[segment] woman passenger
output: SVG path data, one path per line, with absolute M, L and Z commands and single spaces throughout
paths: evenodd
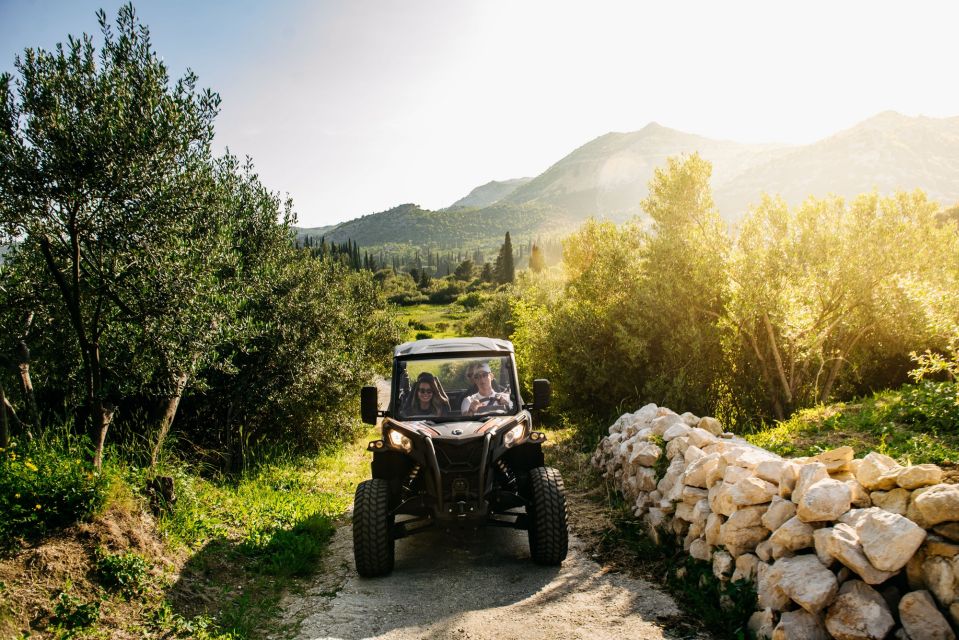
M 408 415 L 426 415 L 440 417 L 448 415 L 450 410 L 450 405 L 448 397 L 443 389 L 439 379 L 429 372 L 424 372 L 419 374 L 414 385 Z

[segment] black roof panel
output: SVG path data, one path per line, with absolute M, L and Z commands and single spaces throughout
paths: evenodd
M 507 340 L 479 337 L 465 338 L 430 339 L 404 343 L 396 347 L 394 351 L 394 357 L 402 357 L 415 355 L 468 353 L 479 352 L 492 352 L 513 353 L 514 349 L 512 343 Z

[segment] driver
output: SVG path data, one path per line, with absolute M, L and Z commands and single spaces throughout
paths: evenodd
M 508 410 L 513 406 L 508 393 L 496 393 L 492 387 L 492 374 L 489 364 L 484 362 L 470 367 L 471 372 L 467 377 L 477 386 L 478 392 L 464 398 L 461 405 L 461 413 L 465 415 L 472 415 L 483 410 L 504 408 Z

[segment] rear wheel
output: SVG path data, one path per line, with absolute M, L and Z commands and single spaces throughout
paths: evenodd
M 357 572 L 364 577 L 374 577 L 389 574 L 394 567 L 394 541 L 392 535 L 393 517 L 389 515 L 389 484 L 385 479 L 375 478 L 360 483 L 357 487 L 355 494 L 353 517 L 353 536 L 354 556 Z
M 529 471 L 531 495 L 529 526 L 529 542 L 532 559 L 538 564 L 549 565 L 558 565 L 566 558 L 568 551 L 568 534 L 567 511 L 563 481 L 558 470 L 547 467 L 536 467 Z

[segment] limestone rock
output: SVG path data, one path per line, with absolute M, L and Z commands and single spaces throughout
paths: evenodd
M 723 476 L 723 481 L 731 485 L 734 485 L 740 481 L 747 478 L 752 477 L 751 471 L 744 467 L 737 466 L 731 463 L 728 463 Z
M 878 490 L 888 490 L 897 487 L 897 477 L 902 468 L 895 460 L 888 456 L 875 452 L 871 452 L 863 458 L 856 472 L 856 476 L 860 483 L 869 491 Z
M 934 532 L 950 541 L 959 543 L 959 522 L 949 522 L 936 525 L 932 528 Z
M 768 573 L 774 584 L 792 600 L 811 613 L 815 614 L 830 604 L 835 597 L 838 585 L 835 575 L 821 563 L 815 555 L 801 555 L 777 560 Z
M 814 546 L 818 558 L 823 565 L 829 567 L 834 563 L 834 558 L 831 551 L 831 538 L 833 534 L 833 527 L 815 530 L 813 534 Z
M 735 568 L 731 578 L 732 583 L 743 580 L 755 582 L 757 567 L 759 560 L 757 556 L 751 553 L 745 553 L 735 559 Z
M 787 461 L 782 468 L 781 478 L 779 482 L 780 496 L 785 499 L 790 499 L 794 491 L 795 486 L 797 482 L 799 473 L 800 465 L 792 461 Z
M 821 480 L 827 479 L 829 477 L 825 467 L 822 463 L 814 462 L 803 465 L 800 467 L 794 489 L 793 489 L 791 498 L 793 502 L 798 504 L 802 496 L 806 489 Z
M 711 469 L 715 469 L 719 464 L 720 454 L 713 453 L 706 455 L 691 463 L 686 469 L 684 479 L 684 483 L 689 486 L 704 488 L 708 488 L 707 475 Z
M 733 487 L 731 491 L 732 500 L 738 506 L 745 506 L 769 503 L 774 496 L 778 495 L 778 487 L 771 483 L 753 476 L 749 476 L 738 481 Z
M 859 508 L 867 508 L 873 506 L 870 494 L 855 478 L 854 474 L 848 473 L 842 475 L 848 475 L 849 479 L 843 478 L 842 481 L 850 488 L 851 494 L 851 506 Z M 838 476 L 833 479 L 839 479 Z
M 797 517 L 793 517 L 786 522 L 774 531 L 770 537 L 770 542 L 781 547 L 786 550 L 793 552 L 806 548 L 812 547 L 814 543 L 813 535 L 814 531 L 812 526 L 802 521 Z
M 917 499 L 922 495 L 936 486 L 935 484 L 933 487 L 925 487 L 914 490 L 911 495 L 905 516 L 920 526 L 927 529 L 932 528 L 935 524 L 927 522 L 917 506 Z
M 680 421 L 672 424 L 665 430 L 662 436 L 665 442 L 669 442 L 675 438 L 687 436 L 690 430 L 690 427 Z
M 767 608 L 763 610 L 754 612 L 750 617 L 747 623 L 747 628 L 749 632 L 749 637 L 758 640 L 770 640 L 773 636 L 775 624 L 775 619 L 772 609 Z
M 773 459 L 763 461 L 758 464 L 754 471 L 757 477 L 777 485 L 778 486 L 782 478 L 783 468 L 788 463 L 784 460 L 779 460 Z
M 873 491 L 870 495 L 873 506 L 875 506 L 896 514 L 905 515 L 907 511 L 910 496 L 910 492 L 903 488 L 896 488 L 889 491 Z
M 720 436 L 723 432 L 722 424 L 716 419 L 712 417 L 701 417 L 697 425 L 700 428 L 715 436 Z
M 959 485 L 939 484 L 926 488 L 920 495 L 913 494 L 913 501 L 920 514 L 927 524 L 933 525 L 948 521 L 959 521 Z
M 652 467 L 662 454 L 662 448 L 651 442 L 643 442 L 634 445 L 629 458 L 630 463 L 638 464 L 644 467 Z
M 695 427 L 699 422 L 699 418 L 690 412 L 684 412 L 680 417 L 685 424 L 691 427 Z
M 816 482 L 807 488 L 801 495 L 797 510 L 797 516 L 805 522 L 818 522 L 835 520 L 841 515 L 850 509 L 852 497 L 850 487 L 843 482 L 827 478 Z
M 718 580 L 725 581 L 729 579 L 734 570 L 735 562 L 732 556 L 726 551 L 721 550 L 713 554 L 712 563 L 713 574 Z
M 885 572 L 875 568 L 870 562 L 863 551 L 856 530 L 850 526 L 842 523 L 838 523 L 831 529 L 826 542 L 826 549 L 827 553 L 857 574 L 868 584 L 880 584 L 893 576 L 896 572 Z
M 897 483 L 902 489 L 913 490 L 922 487 L 935 485 L 941 483 L 943 475 L 941 468 L 933 464 L 920 464 L 922 465 L 911 466 L 904 469 L 897 475 Z
M 783 612 L 772 636 L 773 640 L 828 640 L 829 636 L 823 623 L 819 616 L 800 609 L 801 610 Z
M 794 516 L 796 512 L 796 505 L 789 500 L 777 496 L 774 497 L 762 518 L 762 524 L 771 531 L 775 531 L 785 522 Z
M 689 446 L 689 439 L 684 436 L 674 437 L 674 438 L 667 442 L 666 447 L 666 455 L 670 460 L 681 459 L 685 464 L 684 456 Z
M 691 557 L 704 561 L 709 561 L 712 554 L 712 548 L 703 538 L 698 538 L 692 542 L 689 548 L 689 553 Z
M 678 415 L 672 414 L 666 414 L 653 419 L 650 423 L 650 426 L 654 435 L 662 437 L 670 426 L 676 423 L 682 423 L 681 419 Z
M 773 553 L 774 549 L 772 543 L 767 540 L 764 540 L 757 544 L 754 551 L 758 558 L 764 563 L 773 560 Z
M 707 446 L 714 443 L 718 440 L 716 436 L 703 429 L 694 426 L 690 431 L 688 436 L 690 444 L 702 449 Z
M 707 518 L 704 533 L 705 540 L 709 545 L 718 546 L 721 542 L 721 527 L 723 523 L 723 519 L 721 515 L 711 512 Z
M 769 535 L 769 531 L 761 525 L 761 518 L 765 510 L 762 506 L 745 507 L 734 511 L 720 528 L 720 541 L 734 557 L 748 551 L 754 550 L 755 546 Z
M 932 593 L 936 599 L 943 607 L 947 607 L 955 601 L 957 596 L 956 579 L 952 564 L 948 559 L 938 556 L 928 556 L 922 563 L 922 581 Z
M 838 448 L 826 451 L 814 457 L 813 460 L 825 465 L 828 474 L 832 474 L 843 471 L 849 470 L 849 465 L 854 456 L 854 450 L 848 446 L 844 446 Z
M 874 567 L 882 571 L 897 572 L 907 563 L 926 538 L 926 531 L 903 516 L 875 508 L 865 510 L 869 513 L 859 523 L 856 530 L 866 556 Z
M 705 456 L 706 455 L 701 449 L 690 442 L 687 439 L 688 445 L 683 453 L 683 458 L 686 465 L 687 466 L 696 460 Z
M 925 640 L 956 640 L 955 635 L 946 619 L 936 606 L 929 592 L 924 590 L 907 593 L 900 601 L 899 610 L 901 623 L 910 638 L 921 638 Z
M 827 611 L 825 624 L 829 633 L 838 640 L 882 640 L 891 631 L 895 624 L 893 617 L 881 595 L 862 581 L 850 580 L 843 585 L 837 598 Z
M 788 607 L 791 602 L 790 598 L 780 587 L 781 574 L 773 572 L 773 567 L 763 562 L 757 564 L 756 580 L 757 596 L 757 604 L 760 609 L 769 609 L 780 611 Z
M 708 497 L 708 493 L 705 489 L 687 485 L 682 488 L 682 500 L 683 502 L 692 506 L 699 502 L 700 500 Z

